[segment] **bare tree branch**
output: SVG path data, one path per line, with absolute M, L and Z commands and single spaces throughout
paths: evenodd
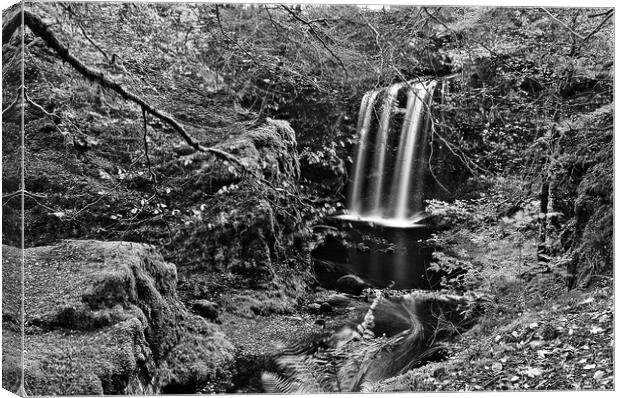
M 383 52 L 384 52 L 383 48 L 380 43 L 380 35 L 376 28 L 374 27 L 361 11 L 358 12 L 366 24 L 373 32 L 375 36 L 375 42 L 378 48 L 381 62 L 380 65 L 380 72 L 378 77 L 376 78 L 378 79 L 377 84 L 379 83 L 380 75 L 382 74 L 384 67 L 385 62 Z
M 545 12 L 554 20 L 559 23 L 568 30 L 574 35 L 582 40 L 585 40 L 585 38 L 575 31 L 569 26 L 549 12 L 546 8 L 542 7 L 540 8 Z
M 148 171 L 153 182 L 155 186 L 155 191 L 157 194 L 157 181 L 155 173 L 152 171 L 151 166 L 150 158 L 148 152 L 148 145 L 147 136 L 148 132 L 147 127 L 147 118 L 146 111 L 143 107 L 142 111 L 143 121 L 144 132 L 143 137 L 144 149 L 145 159 L 146 157 Z
M 348 70 L 343 62 L 331 49 L 319 35 L 310 22 L 305 20 L 299 16 L 292 10 L 284 5 L 280 6 L 285 9 L 292 17 L 309 27 L 310 32 L 322 45 L 338 62 L 345 73 L 345 76 L 348 80 Z
M 70 6 L 68 6 L 62 5 L 62 7 L 74 17 L 77 24 L 85 38 L 102 54 L 108 63 L 112 63 L 106 52 L 96 43 L 92 40 L 85 30 L 84 26 L 83 25 L 79 19 L 78 15 L 72 10 Z
M 69 52 L 68 48 L 62 44 L 44 22 L 39 17 L 28 11 L 23 10 L 24 22 L 36 36 L 41 37 L 58 55 L 62 59 L 68 63 L 81 74 L 89 80 L 97 83 L 104 88 L 108 88 L 118 94 L 123 98 L 139 105 L 147 112 L 169 124 L 187 143 L 197 151 L 212 153 L 218 157 L 227 160 L 244 169 L 247 169 L 242 162 L 235 156 L 217 148 L 209 147 L 205 147 L 191 137 L 181 124 L 171 116 L 157 109 L 140 97 L 123 87 L 118 83 L 112 80 L 102 72 L 87 66 Z M 21 22 L 21 12 L 16 12 L 7 22 L 3 27 L 3 44 L 7 43 Z
M 262 66 L 255 59 L 254 55 L 250 53 L 247 49 L 240 45 L 238 41 L 232 38 L 224 31 L 220 16 L 218 4 L 215 4 L 216 19 L 217 19 L 220 30 L 220 31 L 225 38 L 229 41 L 234 44 L 242 50 L 246 55 L 250 57 L 251 61 L 257 65 L 258 66 Z
M 613 13 L 614 10 L 612 9 L 610 9 L 604 12 L 599 13 L 591 14 L 586 17 L 591 18 L 592 18 L 605 15 L 609 15 L 609 14 Z
M 2 110 L 2 114 L 4 117 L 4 114 L 13 108 L 19 101 L 21 97 L 21 95 L 22 89 L 21 91 L 22 86 L 20 85 L 21 86 L 17 88 L 18 93 L 16 97 L 6 108 Z
M 607 15 L 601 23 L 583 39 L 585 43 L 592 35 L 599 31 L 606 22 L 610 19 L 613 14 L 614 9 L 613 11 L 613 9 L 609 11 Z

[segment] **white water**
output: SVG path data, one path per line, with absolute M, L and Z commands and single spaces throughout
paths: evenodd
M 401 166 L 394 182 L 393 191 L 397 192 L 396 196 L 395 215 L 395 219 L 406 219 L 410 210 L 416 211 L 420 210 L 417 203 L 411 203 L 410 196 L 410 184 L 421 183 L 422 169 L 419 165 L 417 168 L 412 168 L 415 154 L 422 155 L 424 151 L 419 149 L 426 143 L 421 141 L 425 136 L 424 132 L 425 122 L 424 114 L 429 97 L 435 86 L 435 82 L 431 82 L 428 86 L 415 87 L 414 91 L 408 98 L 408 103 L 407 108 L 411 108 L 411 119 L 401 133 L 406 139 L 404 149 L 402 152 L 403 158 L 396 161 L 397 165 Z
M 386 156 L 388 135 L 390 124 L 393 103 L 399 90 L 404 86 L 401 84 L 395 84 L 388 88 L 387 96 L 383 104 L 383 108 L 376 141 L 372 173 L 374 189 L 370 210 L 372 215 L 379 216 L 383 213 L 381 204 L 383 189 L 385 169 L 385 160 Z
M 418 225 L 423 213 L 421 195 L 423 184 L 422 179 L 425 165 L 424 158 L 425 154 L 427 122 L 427 112 L 436 83 L 433 81 L 426 83 L 395 84 L 387 88 L 382 105 L 382 111 L 375 137 L 375 146 L 368 145 L 372 135 L 371 127 L 377 98 L 381 90 L 366 93 L 361 103 L 357 126 L 360 138 L 354 165 L 354 171 L 349 198 L 348 213 L 338 217 L 347 220 L 359 220 L 394 227 L 409 227 Z M 400 131 L 396 156 L 392 155 L 393 149 L 388 146 L 390 130 L 393 116 L 398 109 L 394 106 L 400 90 L 406 90 L 407 100 L 404 119 Z M 368 170 L 367 164 L 368 153 L 372 151 L 373 161 Z M 386 179 L 388 175 L 392 177 L 391 187 L 386 189 Z
M 362 173 L 366 163 L 368 133 L 370 129 L 371 118 L 374 110 L 374 103 L 379 91 L 368 92 L 364 95 L 360 109 L 358 120 L 357 129 L 360 135 L 360 140 L 356 157 L 353 181 L 349 195 L 349 208 L 352 213 L 360 214 L 361 210 L 361 200 L 360 200 L 363 178 Z

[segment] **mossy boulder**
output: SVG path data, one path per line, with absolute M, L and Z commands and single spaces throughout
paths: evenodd
M 185 385 L 186 389 L 199 388 L 222 377 L 225 373 L 233 348 L 217 328 L 200 317 L 190 314 L 176 296 L 176 266 L 166 262 L 152 246 L 127 242 L 63 241 L 60 245 L 31 248 L 24 251 L 25 345 L 24 368 L 26 393 L 34 395 L 70 395 L 160 393 L 172 384 Z M 19 261 L 4 261 L 3 274 L 11 274 L 11 269 L 19 266 Z M 4 284 L 4 291 L 19 291 L 19 284 Z M 5 310 L 9 316 L 13 306 L 3 309 L 3 327 L 6 327 Z M 3 246 L 4 257 L 17 249 Z M 12 374 L 9 368 L 3 374 L 3 378 Z
M 302 214 L 304 210 L 297 184 L 299 169 L 295 132 L 286 121 L 268 119 L 258 126 L 249 126 L 216 146 L 237 158 L 242 167 L 216 157 L 212 154 L 198 152 L 177 158 L 161 167 L 162 173 L 169 173 L 168 177 L 174 187 L 170 194 L 173 202 L 182 203 L 185 209 L 174 231 L 171 242 L 165 249 L 171 260 L 179 265 L 180 280 L 179 289 L 187 301 L 217 298 L 212 294 L 203 294 L 196 286 L 210 283 L 212 271 L 235 275 L 234 288 L 268 290 L 273 284 L 287 296 L 298 296 L 298 287 L 306 284 L 302 279 L 309 276 L 310 255 L 307 241 L 311 234 Z

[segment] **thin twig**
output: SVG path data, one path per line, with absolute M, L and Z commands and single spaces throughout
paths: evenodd
M 585 38 L 575 31 L 569 26 L 549 12 L 546 8 L 542 7 L 541 8 L 542 10 L 546 12 L 549 16 L 568 30 L 574 35 L 582 40 L 585 40 Z
M 308 26 L 310 32 L 333 57 L 337 60 L 344 72 L 347 79 L 348 79 L 348 70 L 343 62 L 331 49 L 319 35 L 314 28 L 311 23 L 298 16 L 295 12 L 286 6 L 285 5 L 281 5 L 285 10 L 297 20 Z
M 588 18 L 592 18 L 596 17 L 611 14 L 614 10 L 612 9 L 610 9 L 604 12 L 593 14 L 587 15 Z
M 62 131 L 58 126 L 56 122 L 56 119 L 60 119 L 60 118 L 57 114 L 51 113 L 46 110 L 40 105 L 31 99 L 24 90 L 23 94 L 26 101 L 27 102 L 46 115 L 53 122 L 54 126 L 63 137 L 66 137 L 67 133 Z
M 12 103 L 8 105 L 5 109 L 2 110 L 2 114 L 4 117 L 4 114 L 14 107 L 19 101 L 21 97 L 21 90 L 22 86 L 20 85 L 17 90 L 18 92 L 17 96 L 16 97 Z
M 34 101 L 29 97 L 25 91 L 24 92 L 24 97 L 26 101 L 27 102 L 32 105 L 43 113 L 47 116 L 53 120 L 56 118 L 59 118 L 59 116 L 46 110 L 40 105 Z
M 254 55 L 250 53 L 247 49 L 240 45 L 238 41 L 232 38 L 224 31 L 220 16 L 218 4 L 215 4 L 216 19 L 217 19 L 220 30 L 222 34 L 226 39 L 234 44 L 241 49 L 244 53 L 250 57 L 251 61 L 257 65 L 258 66 L 262 66 L 262 65 L 258 63 L 255 59 Z
M 105 51 L 96 43 L 92 40 L 86 32 L 81 22 L 78 18 L 79 18 L 72 9 L 68 6 L 62 5 L 63 8 L 72 15 L 75 19 L 77 24 L 85 38 L 103 55 L 108 63 L 111 63 L 110 59 Z
M 380 35 L 378 31 L 377 30 L 364 15 L 360 10 L 359 14 L 365 22 L 368 27 L 374 32 L 375 36 L 375 42 L 378 48 L 381 62 L 380 65 L 380 72 L 378 77 L 377 78 L 377 84 L 379 84 L 380 79 L 383 72 L 385 62 L 383 52 L 384 52 L 383 48 L 380 44 Z
M 157 182 L 156 176 L 154 173 L 151 168 L 150 158 L 149 157 L 148 150 L 147 131 L 148 133 L 147 126 L 147 118 L 146 111 L 143 107 L 142 111 L 144 131 L 143 139 L 144 145 L 144 152 L 147 163 L 147 165 L 148 171 L 152 181 L 156 188 Z
M 157 109 L 143 99 L 132 92 L 126 89 L 118 83 L 112 80 L 101 71 L 89 67 L 70 53 L 67 47 L 63 45 L 45 23 L 37 16 L 29 11 L 25 10 L 23 12 L 24 22 L 34 34 L 42 38 L 58 55 L 62 59 L 68 63 L 81 74 L 91 81 L 97 82 L 101 87 L 110 89 L 118 94 L 123 98 L 139 105 L 149 113 L 170 125 L 191 146 L 197 151 L 211 153 L 230 162 L 244 170 L 248 168 L 235 156 L 229 153 L 219 149 L 211 147 L 205 147 L 191 137 L 184 127 L 171 116 Z M 22 12 L 17 11 L 3 26 L 3 44 L 8 42 L 16 29 L 20 26 Z
M 611 10 L 611 11 L 600 24 L 583 39 L 584 43 L 586 41 L 594 34 L 599 30 L 602 28 L 602 27 L 613 14 L 613 10 Z

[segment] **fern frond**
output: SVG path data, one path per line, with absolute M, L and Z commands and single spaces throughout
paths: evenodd
M 279 376 L 276 374 L 269 372 L 263 372 L 261 376 L 262 385 L 266 393 L 271 394 L 280 394 L 293 393 L 297 386 L 293 386 L 290 380 Z

